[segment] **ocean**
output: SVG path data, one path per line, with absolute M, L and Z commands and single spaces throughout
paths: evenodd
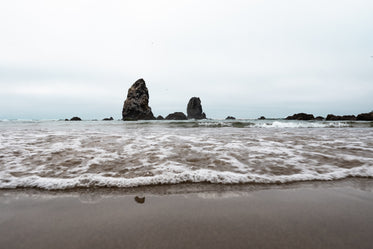
M 31 188 L 50 190 L 60 190 L 82 188 L 126 188 L 167 184 L 199 183 L 220 184 L 281 184 L 304 181 L 332 181 L 351 177 L 366 178 L 373 178 L 373 122 L 294 121 L 274 119 L 272 120 L 199 120 L 177 121 L 138 121 L 134 122 L 114 121 L 87 121 L 71 122 L 52 120 L 39 121 L 5 120 L 0 121 L 0 189 Z

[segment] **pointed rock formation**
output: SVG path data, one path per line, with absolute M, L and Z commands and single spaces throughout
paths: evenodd
M 150 107 L 148 106 L 149 100 L 149 94 L 144 80 L 139 78 L 131 87 L 128 91 L 127 98 L 124 103 L 122 111 L 122 120 L 151 120 L 155 119 L 152 112 Z
M 187 118 L 190 119 L 206 119 L 206 116 L 204 112 L 203 114 L 201 103 L 201 101 L 199 97 L 192 97 L 189 101 L 188 105 L 187 106 Z

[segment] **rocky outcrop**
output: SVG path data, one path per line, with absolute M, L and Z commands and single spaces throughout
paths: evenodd
M 81 118 L 79 117 L 73 117 L 69 120 L 72 121 L 81 121 Z
M 310 114 L 302 113 L 297 113 L 299 114 L 295 114 L 291 116 L 286 117 L 286 120 L 312 120 L 314 119 L 314 115 Z
M 187 120 L 187 116 L 184 113 L 180 112 L 175 112 L 173 113 L 168 115 L 165 119 L 168 120 Z
M 259 117 L 261 118 L 258 118 L 259 120 L 263 120 L 267 119 L 263 116 Z
M 156 119 L 159 120 L 164 120 L 164 117 L 160 115 L 159 116 L 158 115 Z
M 350 120 L 356 120 L 356 117 L 353 115 L 345 115 L 341 116 L 330 114 L 328 114 L 326 118 L 327 121 L 335 121 Z
M 327 121 L 331 121 L 338 120 L 340 119 L 335 115 L 331 114 L 328 114 L 326 118 Z
M 235 120 L 236 118 L 232 116 L 228 116 L 224 119 L 229 120 Z
M 359 114 L 356 118 L 356 120 L 363 121 L 373 121 L 373 111 L 369 113 L 363 113 Z
M 201 101 L 199 97 L 192 97 L 189 101 L 187 107 L 187 118 L 190 119 L 206 119 L 206 115 L 205 114 L 202 110 Z
M 103 121 L 110 121 L 114 120 L 113 117 L 109 117 L 111 118 L 104 118 Z
M 347 120 L 352 121 L 356 120 L 356 116 L 354 115 L 343 115 L 342 118 L 342 120 Z
M 151 110 L 148 104 L 149 102 L 149 94 L 144 79 L 139 79 L 130 87 L 128 91 L 127 98 L 124 103 L 122 111 L 122 120 L 151 120 L 155 119 Z
M 317 116 L 315 119 L 315 120 L 320 121 L 324 120 L 324 117 L 320 116 Z

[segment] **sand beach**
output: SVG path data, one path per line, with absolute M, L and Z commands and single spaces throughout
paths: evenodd
M 345 248 L 369 248 L 373 243 L 373 181 L 369 179 L 352 179 L 330 182 L 311 182 L 280 185 L 230 185 L 194 184 L 155 186 L 126 189 L 110 189 L 55 191 L 47 191 L 31 189 L 23 190 L 0 190 L 0 248 L 119 248 Z

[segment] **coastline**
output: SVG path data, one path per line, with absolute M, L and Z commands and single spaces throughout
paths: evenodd
M 0 248 L 186 248 L 368 248 L 373 242 L 371 234 L 373 227 L 373 180 L 369 178 L 350 178 L 345 180 L 325 182 L 320 181 L 273 185 L 260 184 L 235 185 L 191 184 L 153 186 L 125 189 L 81 189 L 65 191 L 47 191 L 32 189 L 0 190 Z

